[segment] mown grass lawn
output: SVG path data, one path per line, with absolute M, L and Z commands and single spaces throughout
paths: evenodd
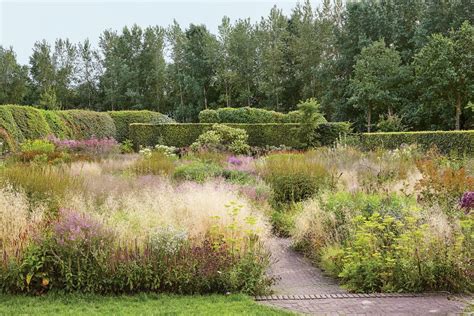
M 220 295 L 202 296 L 178 296 L 156 295 L 114 296 L 79 295 L 63 295 L 55 294 L 40 297 L 5 295 L 0 295 L 0 315 L 127 315 L 154 315 L 158 314 L 169 315 L 293 315 L 293 314 L 263 306 L 258 304 L 248 297 L 243 295 L 236 295 L 224 296 Z

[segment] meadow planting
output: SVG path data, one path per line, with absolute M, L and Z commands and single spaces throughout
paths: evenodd
M 232 293 L 267 294 L 274 280 L 265 274 L 271 263 L 268 241 L 274 235 L 291 237 L 295 247 L 352 292 L 411 292 L 438 291 L 469 292 L 473 290 L 474 208 L 474 159 L 468 155 L 448 156 L 433 148 L 428 151 L 415 145 L 404 145 L 394 150 L 380 149 L 366 152 L 341 144 L 302 151 L 284 147 L 253 148 L 248 145 L 246 131 L 217 125 L 201 135 L 189 148 L 177 148 L 158 144 L 133 153 L 131 144 L 126 141 L 120 144 L 112 138 L 64 139 L 53 136 L 23 142 L 17 151 L 4 156 L 0 168 L 0 291 L 6 293 L 23 293 L 40 294 L 55 291 L 90 293 L 126 293 L 149 292 L 172 293 Z

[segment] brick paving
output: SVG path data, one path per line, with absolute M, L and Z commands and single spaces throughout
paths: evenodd
M 291 241 L 287 239 L 275 238 L 270 241 L 270 249 L 272 253 L 273 263 L 269 274 L 277 278 L 277 282 L 273 287 L 274 295 L 266 297 L 257 297 L 256 300 L 263 304 L 290 310 L 299 313 L 317 315 L 458 315 L 462 313 L 468 302 L 473 303 L 472 297 L 457 297 L 439 294 L 356 294 L 350 293 L 339 287 L 337 281 L 324 275 L 321 270 L 315 267 L 305 258 L 291 248 Z

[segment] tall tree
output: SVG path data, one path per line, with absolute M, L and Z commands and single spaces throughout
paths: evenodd
M 261 21 L 258 28 L 259 50 L 259 89 L 266 98 L 268 106 L 277 110 L 283 110 L 282 100 L 282 96 L 284 92 L 287 79 L 284 74 L 286 65 L 285 54 L 287 49 L 289 36 L 288 27 L 288 20 L 276 6 L 271 9 L 269 16 Z
M 15 52 L 14 54 L 13 48 L 6 49 L 0 46 L 0 104 L 17 104 L 22 103 L 27 92 L 28 86 L 28 70 L 26 66 L 22 66 L 17 62 Z
M 463 110 L 474 95 L 474 27 L 466 22 L 457 30 L 451 32 L 448 37 L 441 34 L 435 34 L 431 36 L 428 42 L 415 57 L 414 65 L 416 73 L 416 78 L 419 89 L 422 93 L 422 99 L 427 113 L 441 113 L 441 120 L 450 122 L 448 117 L 454 117 L 454 128 L 458 130 L 461 128 L 461 118 Z M 444 105 L 452 105 L 447 110 Z M 454 112 L 454 115 L 448 115 Z
M 387 48 L 384 41 L 380 40 L 375 42 L 362 50 L 361 54 L 357 57 L 357 61 L 354 67 L 354 76 L 350 84 L 350 88 L 352 91 L 351 101 L 355 107 L 362 108 L 366 114 L 367 126 L 367 132 L 371 133 L 373 120 L 372 117 L 374 113 L 387 113 L 390 117 L 399 103 L 398 86 L 400 84 L 401 60 L 399 53 L 392 48 Z

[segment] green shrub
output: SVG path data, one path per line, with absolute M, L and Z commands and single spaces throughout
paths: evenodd
M 358 134 L 349 136 L 344 142 L 349 145 L 353 145 L 358 147 L 365 151 L 374 150 L 378 148 L 395 149 L 399 148 L 402 144 L 416 144 L 421 148 L 426 150 L 436 146 L 441 153 L 448 154 L 455 152 L 462 154 L 474 155 L 474 130 L 468 131 L 434 131 L 412 132 L 369 133 Z
M 298 111 L 294 111 L 287 114 L 258 108 L 245 107 L 237 108 L 224 107 L 216 110 L 204 110 L 199 113 L 199 123 L 238 123 L 245 124 L 268 123 L 298 123 L 300 119 Z
M 273 201 L 277 204 L 281 204 L 299 202 L 310 198 L 323 188 L 327 187 L 329 182 L 329 172 L 320 164 L 309 159 L 301 154 L 275 154 L 267 157 L 263 165 L 260 170 L 264 180 L 269 184 L 273 191 Z
M 170 123 L 174 122 L 171 118 L 158 112 L 155 112 L 143 110 L 141 111 L 111 111 L 107 112 L 113 120 L 116 128 L 116 140 L 120 142 L 124 141 L 125 139 L 129 138 L 129 125 L 133 123 L 148 123 L 155 124 Z
M 39 139 L 35 140 L 28 140 L 25 142 L 21 144 L 20 148 L 23 153 L 33 152 L 43 154 L 47 154 L 52 152 L 56 149 L 55 148 L 54 144 L 50 143 L 51 142 L 44 140 Z
M 204 109 L 206 110 L 202 110 L 199 114 L 199 122 L 202 123 L 221 123 L 219 116 L 217 111 L 212 109 Z
M 147 124 L 130 124 L 130 138 L 134 144 L 135 148 L 153 146 L 159 143 L 169 146 L 182 147 L 186 147 L 192 144 L 203 133 L 212 128 L 213 124 L 199 123 L 174 123 L 157 125 Z M 302 142 L 300 141 L 299 124 L 271 124 L 224 124 L 231 127 L 243 129 L 249 134 L 248 144 L 251 146 L 262 147 L 283 145 L 294 148 L 298 148 L 302 146 Z M 350 128 L 348 123 L 330 123 L 320 124 L 315 132 L 318 135 L 317 139 L 322 145 L 329 146 L 334 144 L 342 134 L 346 134 Z
M 211 178 L 220 176 L 222 173 L 222 168 L 217 165 L 213 164 L 206 163 L 198 161 L 194 161 L 189 163 L 176 167 L 174 173 L 174 178 L 180 180 L 194 181 L 202 183 Z
M 114 122 L 109 114 L 105 113 L 82 110 L 68 110 L 64 111 L 58 111 L 56 112 L 68 128 L 72 129 L 72 139 L 89 139 L 95 136 L 97 139 L 110 138 L 116 138 L 116 130 Z
M 214 124 L 211 129 L 200 135 L 196 141 L 191 145 L 191 149 L 195 151 L 206 151 L 229 152 L 236 154 L 244 154 L 248 153 L 250 148 L 247 143 L 248 135 L 245 130 L 224 125 L 218 124 Z

